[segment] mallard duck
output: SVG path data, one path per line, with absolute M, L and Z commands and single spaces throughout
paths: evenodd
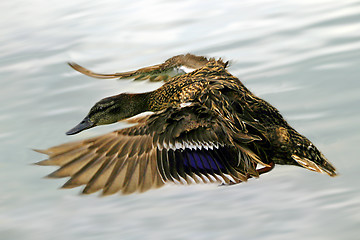
M 76 126 L 67 132 L 69 136 L 93 127 L 129 119 L 137 125 L 88 139 L 69 143 L 37 151 L 48 155 L 48 159 L 38 162 L 39 165 L 54 165 L 60 167 L 48 176 L 54 178 L 71 177 L 62 187 L 69 188 L 85 185 L 82 193 L 87 194 L 102 190 L 103 196 L 119 192 L 126 194 L 141 192 L 160 187 L 169 182 L 182 184 L 203 183 L 237 184 L 272 170 L 275 164 L 299 166 L 313 171 L 335 176 L 336 170 L 310 140 L 300 134 L 287 123 L 276 108 L 253 94 L 236 78 L 227 71 L 228 61 L 187 54 L 175 56 L 160 64 L 129 72 L 110 74 L 95 73 L 74 63 L 68 63 L 72 68 L 91 77 L 106 79 L 113 78 L 123 79 L 130 78 L 137 80 L 164 81 L 163 85 L 156 90 L 137 94 L 125 93 L 105 98 L 95 104 L 84 119 Z M 183 67 L 193 70 L 188 73 L 183 72 Z M 137 115 L 148 111 L 150 115 Z

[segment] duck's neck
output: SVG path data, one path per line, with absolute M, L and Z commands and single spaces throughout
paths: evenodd
M 119 107 L 122 107 L 120 108 L 125 110 L 125 116 L 122 116 L 123 119 L 132 117 L 143 112 L 149 111 L 151 110 L 149 106 L 149 96 L 151 92 L 145 92 L 147 93 L 123 94 L 118 95 L 121 100 L 120 102 L 118 103 L 124 105 Z

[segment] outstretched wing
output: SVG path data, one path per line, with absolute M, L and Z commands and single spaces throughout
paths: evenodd
M 219 117 L 208 109 L 197 104 L 182 108 L 169 108 L 161 112 L 155 113 L 144 122 L 132 127 L 112 132 L 104 135 L 81 141 L 60 145 L 44 150 L 36 150 L 49 156 L 49 158 L 36 164 L 43 165 L 53 165 L 61 167 L 48 177 L 70 177 L 63 187 L 69 188 L 86 185 L 82 193 L 92 193 L 102 189 L 104 195 L 112 194 L 120 191 L 124 194 L 136 192 L 143 192 L 152 188 L 161 187 L 166 182 L 171 182 L 183 184 L 216 182 L 235 183 L 246 180 L 253 173 L 257 163 L 251 159 L 246 149 L 246 144 L 257 139 L 252 136 L 242 133 L 236 144 L 244 143 L 240 149 L 235 147 L 227 132 L 226 127 Z
M 167 59 L 164 63 L 142 68 L 132 71 L 119 73 L 107 74 L 102 74 L 93 72 L 77 64 L 72 62 L 68 64 L 74 69 L 88 76 L 96 78 L 105 79 L 110 79 L 114 78 L 125 79 L 132 78 L 135 80 L 139 80 L 162 81 L 166 81 L 172 77 L 183 74 L 186 72 L 179 68 L 182 66 L 192 69 L 197 69 L 202 67 L 210 61 L 215 59 L 208 59 L 201 56 L 197 56 L 190 54 L 180 55 Z M 228 64 L 218 60 L 226 66 Z

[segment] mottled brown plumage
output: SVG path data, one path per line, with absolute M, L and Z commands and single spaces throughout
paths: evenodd
M 67 133 L 74 134 L 91 127 L 123 120 L 145 111 L 153 111 L 153 115 L 132 119 L 138 125 L 89 139 L 65 144 L 47 149 L 37 151 L 47 154 L 49 158 L 37 164 L 42 165 L 53 165 L 60 166 L 58 170 L 49 175 L 49 177 L 70 177 L 63 187 L 67 188 L 85 185 L 83 193 L 92 193 L 102 189 L 103 194 L 143 192 L 152 188 L 160 187 L 167 182 L 186 184 L 202 182 L 212 182 L 232 184 L 241 182 L 269 171 L 277 164 L 298 165 L 317 172 L 324 172 L 331 176 L 336 176 L 335 169 L 309 140 L 291 128 L 277 110 L 267 102 L 255 96 L 235 77 L 226 70 L 227 62 L 187 54 L 173 57 L 161 64 L 125 73 L 107 74 L 94 73 L 74 63 L 70 64 L 74 69 L 92 77 L 103 78 L 128 78 L 156 80 L 167 80 L 160 88 L 154 91 L 140 94 L 122 94 L 104 99 L 95 104 L 82 122 Z M 177 69 L 182 66 L 196 69 L 187 74 Z M 172 71 L 172 75 L 167 75 Z

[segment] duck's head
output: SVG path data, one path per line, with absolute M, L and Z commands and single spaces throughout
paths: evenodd
M 141 106 L 138 105 L 141 99 L 134 97 L 139 94 L 120 94 L 115 96 L 109 97 L 103 99 L 98 102 L 92 107 L 87 115 L 80 123 L 70 130 L 66 132 L 67 135 L 71 135 L 76 134 L 84 130 L 100 125 L 111 124 L 122 120 L 135 115 L 141 112 Z
M 274 134 L 272 135 L 275 145 L 278 150 L 275 155 L 274 162 L 280 164 L 291 164 L 300 166 L 316 172 L 325 173 L 332 177 L 337 175 L 336 170 L 332 165 L 325 157 L 315 146 L 311 141 L 297 132 L 293 129 L 288 129 L 283 127 L 275 128 Z

